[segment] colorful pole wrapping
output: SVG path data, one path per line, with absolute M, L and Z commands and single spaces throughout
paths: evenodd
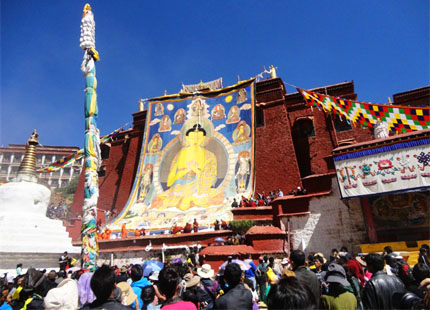
M 81 70 L 84 74 L 86 82 L 85 95 L 85 141 L 84 145 L 85 169 L 84 199 L 81 234 L 82 240 L 82 249 L 81 253 L 82 261 L 82 267 L 91 271 L 95 271 L 98 252 L 98 246 L 96 237 L 97 223 L 97 203 L 99 194 L 98 183 L 98 170 L 100 166 L 101 159 L 100 152 L 100 135 L 96 122 L 98 114 L 97 99 L 97 92 L 96 94 L 97 83 L 95 65 L 95 61 L 99 59 L 97 51 L 95 49 L 95 27 L 94 16 L 88 3 L 84 7 L 83 17 L 81 23 L 81 31 L 80 46 L 84 51 L 84 55 Z

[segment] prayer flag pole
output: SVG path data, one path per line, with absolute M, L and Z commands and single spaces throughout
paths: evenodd
M 99 60 L 98 52 L 95 49 L 95 27 L 94 16 L 90 5 L 86 4 L 83 10 L 83 14 L 81 22 L 81 28 L 80 47 L 84 50 L 84 55 L 80 70 L 84 73 L 86 83 L 85 92 L 84 108 L 85 114 L 85 137 L 84 152 L 85 174 L 84 197 L 82 223 L 81 233 L 82 243 L 81 257 L 82 259 L 82 267 L 91 271 L 95 271 L 98 252 L 98 246 L 96 237 L 97 223 L 97 203 L 99 194 L 98 183 L 98 171 L 101 159 L 100 152 L 100 136 L 96 121 L 98 116 L 97 95 L 96 91 L 97 83 L 95 65 L 95 61 Z

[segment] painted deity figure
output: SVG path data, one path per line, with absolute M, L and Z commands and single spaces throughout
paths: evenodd
M 221 104 L 217 104 L 213 109 L 211 113 L 212 117 L 212 120 L 219 120 L 225 118 L 225 109 Z
M 228 118 L 226 122 L 228 124 L 236 123 L 239 122 L 240 118 L 240 111 L 238 106 L 234 105 L 230 108 L 228 115 Z
M 177 110 L 174 116 L 174 124 L 182 124 L 185 120 L 185 110 L 181 108 Z
M 160 116 L 164 114 L 164 108 L 162 104 L 163 103 L 157 103 L 155 109 L 155 114 L 153 115 L 158 116 Z
M 250 129 L 249 125 L 247 125 L 245 121 L 241 121 L 233 132 L 233 140 L 235 145 L 240 144 L 242 144 L 248 142 L 250 139 Z
M 152 154 L 159 152 L 162 146 L 162 139 L 158 133 L 156 134 L 154 134 L 154 135 L 148 144 L 148 152 Z
M 171 121 L 169 116 L 168 115 L 164 115 L 160 123 L 159 132 L 163 132 L 170 131 L 171 129 Z
M 238 162 L 239 166 L 236 174 L 237 184 L 237 192 L 240 193 L 244 193 L 246 189 L 246 184 L 247 178 L 250 173 L 249 156 L 249 152 L 245 151 L 244 151 L 239 154 L 238 158 Z
M 246 101 L 247 99 L 247 93 L 245 88 L 243 88 L 238 92 L 237 99 L 237 104 L 240 104 Z
M 167 179 L 167 190 L 157 195 L 152 203 L 151 208 L 164 209 L 174 207 L 184 211 L 195 206 L 200 207 L 207 207 L 211 204 L 218 204 L 222 203 L 224 196 L 223 192 L 219 193 L 213 187 L 217 179 L 217 160 L 214 154 L 205 148 L 211 136 L 213 129 L 212 123 L 207 119 L 200 119 L 193 118 L 187 120 L 182 127 L 180 137 L 182 143 L 182 147 L 172 160 Z
M 152 183 L 152 179 L 153 165 L 151 164 L 146 164 L 144 168 L 143 176 L 141 181 L 140 188 L 140 192 L 138 196 L 138 201 L 143 201 Z

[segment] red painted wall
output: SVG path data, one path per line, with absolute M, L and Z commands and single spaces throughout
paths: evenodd
M 98 208 L 102 210 L 114 210 L 118 214 L 127 202 L 134 180 L 137 170 L 143 137 L 144 124 L 146 117 L 146 112 L 138 112 L 133 115 L 134 119 L 133 125 L 133 129 L 123 132 L 116 137 L 115 141 L 111 142 L 109 157 L 102 162 L 102 166 L 105 166 L 106 171 L 104 176 L 99 178 L 99 193 Z M 84 170 L 79 180 L 77 189 L 72 206 L 72 211 L 73 215 L 81 214 L 84 197 Z M 104 223 L 104 217 L 101 222 Z

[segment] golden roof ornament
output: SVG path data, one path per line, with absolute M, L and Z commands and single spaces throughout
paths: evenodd
M 26 145 L 25 154 L 23 159 L 18 170 L 16 181 L 18 182 L 23 181 L 33 182 L 37 182 L 36 171 L 36 148 L 39 144 L 37 131 L 35 129 L 29 138 Z

